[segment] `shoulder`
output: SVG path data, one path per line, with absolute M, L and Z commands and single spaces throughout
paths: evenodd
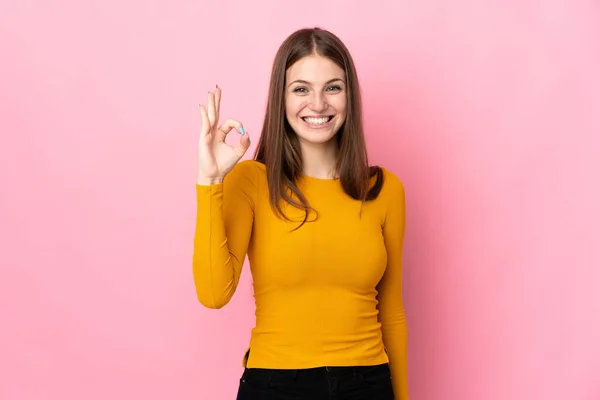
M 405 190 L 403 182 L 397 174 L 386 168 L 380 167 L 383 173 L 383 185 L 381 191 L 381 196 L 385 198 L 399 200 L 404 200 L 405 194 Z
M 389 195 L 391 193 L 404 193 L 404 186 L 403 182 L 399 177 L 399 176 L 390 170 L 382 166 L 378 166 L 382 173 L 383 177 L 383 185 L 381 191 Z
M 248 179 L 254 180 L 258 180 L 261 176 L 266 175 L 266 170 L 264 164 L 261 163 L 254 160 L 241 160 L 234 166 L 227 176 L 244 177 Z
M 384 180 L 381 192 L 382 202 L 385 209 L 385 226 L 403 226 L 405 220 L 406 202 L 404 184 L 398 175 L 387 169 L 381 168 L 383 172 Z
M 229 173 L 225 176 L 224 183 L 230 186 L 236 186 L 255 192 L 260 187 L 264 185 L 264 181 L 266 181 L 266 170 L 264 164 L 253 160 L 241 160 L 235 165 Z

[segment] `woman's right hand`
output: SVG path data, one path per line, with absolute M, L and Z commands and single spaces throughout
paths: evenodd
M 246 152 L 250 145 L 250 140 L 241 123 L 235 120 L 228 120 L 218 127 L 221 95 L 221 89 L 217 87 L 215 93 L 209 92 L 208 94 L 207 107 L 200 105 L 200 109 L 202 124 L 199 140 L 198 157 L 198 172 L 197 183 L 201 185 L 208 185 L 222 182 L 226 174 L 230 171 Z M 236 129 L 241 135 L 239 146 L 232 146 L 225 143 L 226 136 L 232 129 Z

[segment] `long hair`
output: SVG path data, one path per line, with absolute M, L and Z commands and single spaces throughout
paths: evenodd
M 298 179 L 302 176 L 303 166 L 299 140 L 287 120 L 285 108 L 285 78 L 287 69 L 303 57 L 316 55 L 328 58 L 336 64 L 345 72 L 346 80 L 347 112 L 345 121 L 336 134 L 338 149 L 336 168 L 344 192 L 356 200 L 367 201 L 374 200 L 380 193 L 383 183 L 383 172 L 380 167 L 369 165 L 363 128 L 361 95 L 355 65 L 347 48 L 339 38 L 327 30 L 315 28 L 293 32 L 281 45 L 276 54 L 272 67 L 266 112 L 260 139 L 253 159 L 265 165 L 271 206 L 277 214 L 288 220 L 280 205 L 282 200 L 293 206 L 305 211 L 305 218 L 300 226 L 306 222 L 310 209 L 308 202 L 297 185 Z M 372 177 L 376 177 L 373 185 Z

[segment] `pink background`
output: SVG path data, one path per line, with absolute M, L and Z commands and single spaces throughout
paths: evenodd
M 408 207 L 404 295 L 409 326 L 410 388 L 413 400 L 600 400 L 600 78 L 600 3 L 593 1 L 377 1 L 373 2 L 325 1 L 139 1 L 3 1 L 0 7 L 0 265 L 0 398 L 4 400 L 58 399 L 234 399 L 253 319 L 253 302 L 246 269 L 242 286 L 228 307 L 218 311 L 205 309 L 196 301 L 190 268 L 195 212 L 196 139 L 199 127 L 198 104 L 216 83 L 224 88 L 223 116 L 240 119 L 250 132 L 255 148 L 262 121 L 271 62 L 279 43 L 296 28 L 319 25 L 336 32 L 353 52 L 364 91 L 366 123 L 372 160 L 396 172 L 406 184 Z

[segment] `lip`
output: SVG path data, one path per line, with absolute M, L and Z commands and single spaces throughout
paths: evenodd
M 300 117 L 300 118 L 304 124 L 308 127 L 312 129 L 322 129 L 330 127 L 335 119 L 335 115 L 309 115 L 311 116 L 306 116 Z M 323 124 L 314 125 L 307 122 L 304 118 L 325 118 L 327 117 L 331 119 L 327 122 Z

